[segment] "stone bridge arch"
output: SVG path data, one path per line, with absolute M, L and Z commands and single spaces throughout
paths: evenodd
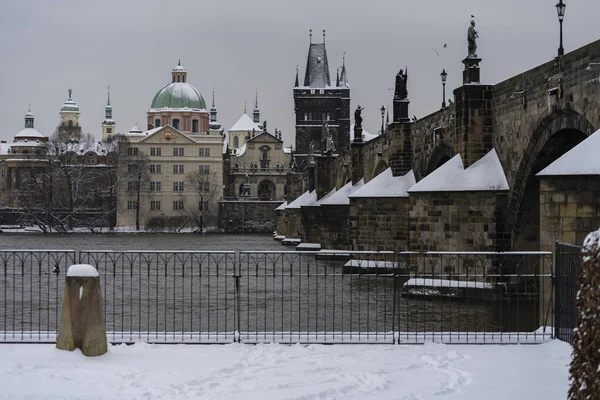
M 578 144 L 594 132 L 594 127 L 586 118 L 573 109 L 557 109 L 541 118 L 529 141 L 527 146 L 522 155 L 509 196 L 506 208 L 506 231 L 510 236 L 512 250 L 539 250 L 540 241 L 539 234 L 540 215 L 539 204 L 539 182 L 535 175 L 540 171 Z
M 433 150 L 430 158 L 429 159 L 423 176 L 417 177 L 418 181 L 419 180 L 428 175 L 446 162 L 455 155 L 454 149 L 448 143 L 442 142 Z
M 389 168 L 389 167 L 388 163 L 384 160 L 380 160 L 376 166 L 374 170 L 373 175 L 369 178 L 372 179 L 374 178 L 384 171 Z

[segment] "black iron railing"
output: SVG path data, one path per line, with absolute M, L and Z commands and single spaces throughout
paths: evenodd
M 54 252 L 4 251 L 0 253 L 0 291 L 0 341 L 54 341 L 56 336 L 65 274 L 69 265 L 77 261 L 95 266 L 100 274 L 106 327 L 110 342 L 161 342 L 228 343 L 232 342 L 327 343 L 421 343 L 429 341 L 452 343 L 537 343 L 551 337 L 551 330 L 544 327 L 553 325 L 551 303 L 552 258 L 549 252 L 510 253 L 390 252 L 361 252 L 339 251 L 302 252 L 114 251 L 58 251 Z M 60 265 L 60 274 L 51 272 L 55 265 Z
M 556 338 L 572 344 L 573 331 L 577 324 L 577 293 L 579 289 L 579 273 L 581 266 L 581 255 L 582 247 L 575 245 L 558 242 L 556 242 L 555 253 L 556 264 L 555 283 L 555 287 L 556 299 L 555 304 Z

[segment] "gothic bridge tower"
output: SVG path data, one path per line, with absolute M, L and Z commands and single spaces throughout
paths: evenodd
M 339 154 L 349 151 L 350 135 L 350 91 L 344 59 L 341 68 L 341 73 L 336 76 L 336 83 L 332 87 L 325 43 L 325 30 L 323 30 L 323 43 L 312 43 L 312 30 L 303 84 L 300 85 L 298 67 L 296 71 L 296 77 L 293 91 L 296 123 L 295 130 L 295 153 L 297 162 L 301 168 L 306 165 L 306 157 L 309 151 L 310 142 L 314 142 L 314 150 L 318 155 L 322 150 L 322 135 L 324 122 L 328 122 L 329 130 L 332 136 L 335 148 Z

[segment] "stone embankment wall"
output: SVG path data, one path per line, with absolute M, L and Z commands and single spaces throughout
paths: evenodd
M 277 201 L 221 201 L 219 204 L 219 228 L 224 230 L 227 233 L 272 233 L 276 228 L 276 223 L 277 215 L 275 209 L 283 202 Z
M 409 249 L 408 244 L 409 237 L 408 232 L 409 200 L 406 196 L 390 198 L 351 198 L 349 212 L 349 240 L 351 249 L 361 251 L 405 251 Z

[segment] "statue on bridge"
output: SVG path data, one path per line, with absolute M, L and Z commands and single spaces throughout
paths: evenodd
M 362 119 L 361 113 L 364 108 L 362 108 L 359 104 L 354 114 L 355 120 L 355 128 L 362 128 L 362 124 L 363 118 Z
M 407 77 L 408 79 L 407 70 L 403 71 L 401 68 L 396 77 L 396 81 L 394 97 L 402 100 L 408 98 L 407 86 Z
M 476 51 L 477 49 L 477 45 L 476 40 L 479 36 L 478 37 L 478 33 L 475 29 L 475 21 L 471 19 L 470 26 L 468 29 L 467 39 L 468 41 L 468 57 L 477 57 Z

